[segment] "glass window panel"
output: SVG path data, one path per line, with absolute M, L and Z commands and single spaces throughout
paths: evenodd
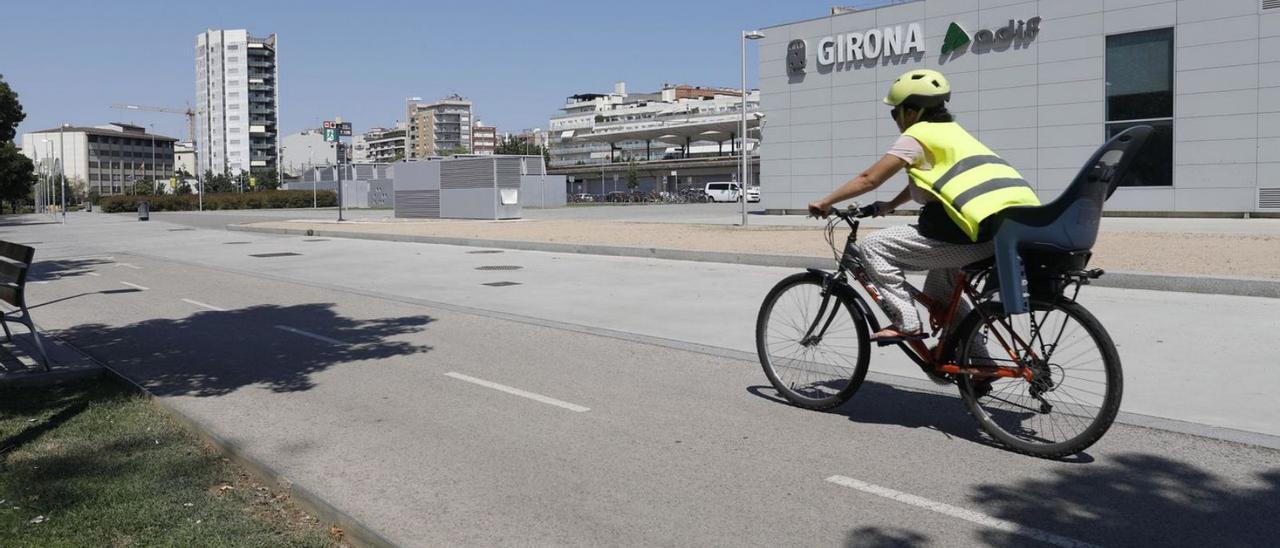
M 1118 184 L 1122 186 L 1136 187 L 1145 186 L 1173 186 L 1173 124 L 1172 119 L 1134 123 L 1107 123 L 1107 135 L 1108 139 L 1128 128 L 1139 125 L 1150 125 L 1155 129 L 1130 171 Z
M 1173 29 L 1169 28 L 1109 36 L 1106 40 L 1107 121 L 1115 121 L 1168 117 L 1173 117 Z

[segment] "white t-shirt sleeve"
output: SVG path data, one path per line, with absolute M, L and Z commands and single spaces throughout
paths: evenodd
M 925 159 L 925 154 L 922 145 L 914 138 L 903 134 L 889 149 L 885 154 L 900 158 L 911 167 L 920 167 L 920 165 Z

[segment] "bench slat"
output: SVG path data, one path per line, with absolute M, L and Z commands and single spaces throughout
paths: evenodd
M 23 245 L 5 241 L 0 241 L 0 257 L 6 258 L 20 263 L 29 264 L 34 256 L 34 248 Z

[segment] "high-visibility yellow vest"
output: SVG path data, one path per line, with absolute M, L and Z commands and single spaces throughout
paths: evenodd
M 907 129 L 903 134 L 917 139 L 933 160 L 932 168 L 927 170 L 910 167 L 908 172 L 913 183 L 940 201 L 949 216 L 974 242 L 978 239 L 979 224 L 985 219 L 1011 206 L 1034 206 L 1040 203 L 1033 189 L 1016 170 L 956 123 L 939 123 L 919 122 Z

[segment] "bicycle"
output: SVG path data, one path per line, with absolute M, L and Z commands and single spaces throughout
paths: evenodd
M 1076 301 L 1080 288 L 1103 274 L 1101 269 L 1084 270 L 1089 254 L 1024 254 L 1031 299 L 1029 314 L 1009 316 L 996 298 L 999 292 L 993 259 L 962 267 L 949 302 L 936 302 L 908 283 L 908 293 L 929 311 L 930 336 L 939 342 L 933 348 L 919 340 L 895 343 L 932 381 L 957 385 L 968 410 L 985 433 L 1016 452 L 1056 459 L 1083 451 L 1102 437 L 1116 418 L 1122 394 L 1121 363 L 1113 341 L 1098 320 Z M 871 308 L 850 282 L 851 278 L 884 310 L 877 288 L 868 276 L 857 240 L 859 220 L 872 215 L 874 206 L 858 209 L 855 204 L 843 211 L 834 210 L 825 232 L 838 266 L 835 272 L 812 269 L 783 278 L 765 297 L 756 322 L 757 353 L 769 381 L 788 402 L 805 409 L 827 410 L 847 402 L 861 386 L 870 364 L 870 334 L 881 328 Z M 851 229 L 842 252 L 836 247 L 835 230 L 841 220 Z M 965 318 L 957 318 L 963 302 L 972 306 Z

